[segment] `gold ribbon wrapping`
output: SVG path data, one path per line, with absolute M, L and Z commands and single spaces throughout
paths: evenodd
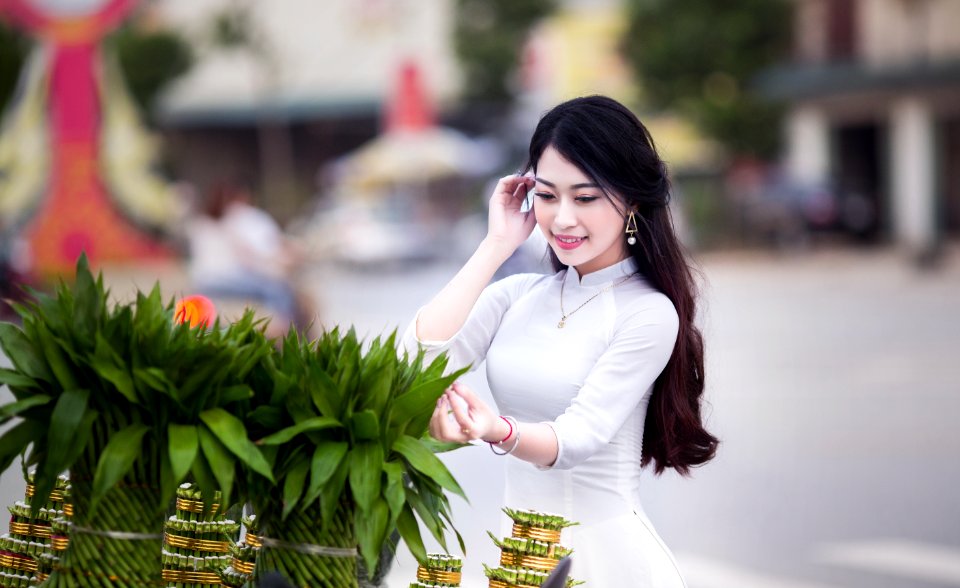
M 179 510 L 202 514 L 204 511 L 204 503 L 200 501 L 188 500 L 190 499 L 176 498 L 176 508 Z M 214 503 L 212 505 L 211 512 L 216 512 L 219 508 L 220 504 Z
M 11 533 L 38 538 L 50 538 L 52 535 L 52 528 L 48 525 L 37 525 L 26 523 L 10 521 L 9 528 Z
M 210 552 L 225 553 L 229 552 L 230 543 L 225 541 L 213 541 L 179 536 L 166 533 L 164 535 L 164 542 L 168 545 L 174 547 Z
M 0 567 L 32 572 L 36 572 L 38 569 L 38 564 L 35 560 L 22 557 L 14 556 L 7 554 L 0 554 Z
M 63 491 L 58 490 L 54 490 L 50 492 L 48 497 L 48 501 L 53 502 L 65 502 L 66 497 Z M 36 490 L 34 484 L 28 484 L 26 488 L 26 496 L 31 499 L 35 494 Z
M 162 579 L 167 582 L 196 583 L 212 585 L 222 585 L 221 580 L 218 574 L 214 572 L 206 572 L 182 570 L 163 569 L 161 573 Z
M 531 539 L 543 541 L 551 543 L 557 543 L 560 541 L 561 531 L 530 526 L 514 523 L 512 529 L 512 534 L 513 538 Z
M 519 567 L 530 568 L 550 572 L 556 567 L 559 561 L 543 557 L 536 556 L 506 551 L 501 552 L 500 564 L 509 567 Z
M 51 541 L 51 545 L 53 549 L 59 551 L 63 551 L 67 549 L 69 544 L 69 538 L 65 536 L 52 536 Z
M 262 547 L 262 543 L 259 536 L 248 531 L 245 535 L 245 541 L 246 545 L 257 548 Z
M 510 584 L 499 580 L 493 579 L 489 579 L 489 588 L 538 588 L 538 587 L 526 585 L 518 584 Z
M 417 578 L 420 581 L 436 583 L 460 584 L 462 575 L 461 572 L 457 572 L 426 569 L 418 565 Z
M 239 572 L 245 574 L 250 574 L 254 573 L 255 569 L 255 562 L 246 562 L 238 559 L 234 557 L 231 564 L 234 569 Z

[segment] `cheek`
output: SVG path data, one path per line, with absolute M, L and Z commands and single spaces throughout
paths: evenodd
M 550 215 L 546 209 L 546 206 L 539 205 L 535 205 L 534 212 L 537 223 L 546 235 L 549 231 L 552 222 L 552 215 Z

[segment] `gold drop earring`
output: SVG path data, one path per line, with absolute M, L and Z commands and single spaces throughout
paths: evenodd
M 627 243 L 630 245 L 635 245 L 637 241 L 636 235 L 638 231 L 635 214 L 634 211 L 630 211 L 627 220 L 625 232 L 627 236 Z

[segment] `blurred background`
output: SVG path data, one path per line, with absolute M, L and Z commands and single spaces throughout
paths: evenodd
M 369 337 L 401 327 L 453 275 L 485 233 L 485 203 L 495 178 L 523 168 L 527 141 L 541 113 L 566 98 L 603 93 L 629 104 L 648 126 L 672 173 L 674 221 L 702 277 L 702 322 L 708 348 L 707 421 L 723 441 L 718 458 L 686 480 L 670 474 L 645 481 L 646 510 L 679 560 L 691 588 L 960 587 L 960 431 L 960 100 L 960 1 L 950 0 L 172 0 L 0 0 L 0 288 L 4 300 L 21 298 L 23 284 L 43 289 L 69 275 L 81 250 L 102 270 L 120 299 L 159 280 L 166 296 L 206 292 L 227 318 L 252 303 L 280 330 L 352 324 Z M 483 531 L 501 528 L 502 464 L 484 448 L 467 448 L 444 457 L 472 500 L 457 504 L 456 521 L 468 545 L 465 587 L 484 585 L 481 564 L 496 565 L 497 550 Z M 500 272 L 544 271 L 544 244 L 535 234 Z M 416 566 L 401 548 L 387 582 L 394 588 L 413 582 Z M 24 492 L 18 471 L 0 479 L 0 501 L 11 504 Z M 488 395 L 482 369 L 466 380 Z

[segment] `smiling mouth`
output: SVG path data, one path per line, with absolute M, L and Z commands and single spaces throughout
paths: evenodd
M 585 241 L 588 237 L 578 237 L 568 236 L 554 235 L 558 246 L 564 249 L 573 249 L 577 247 Z

